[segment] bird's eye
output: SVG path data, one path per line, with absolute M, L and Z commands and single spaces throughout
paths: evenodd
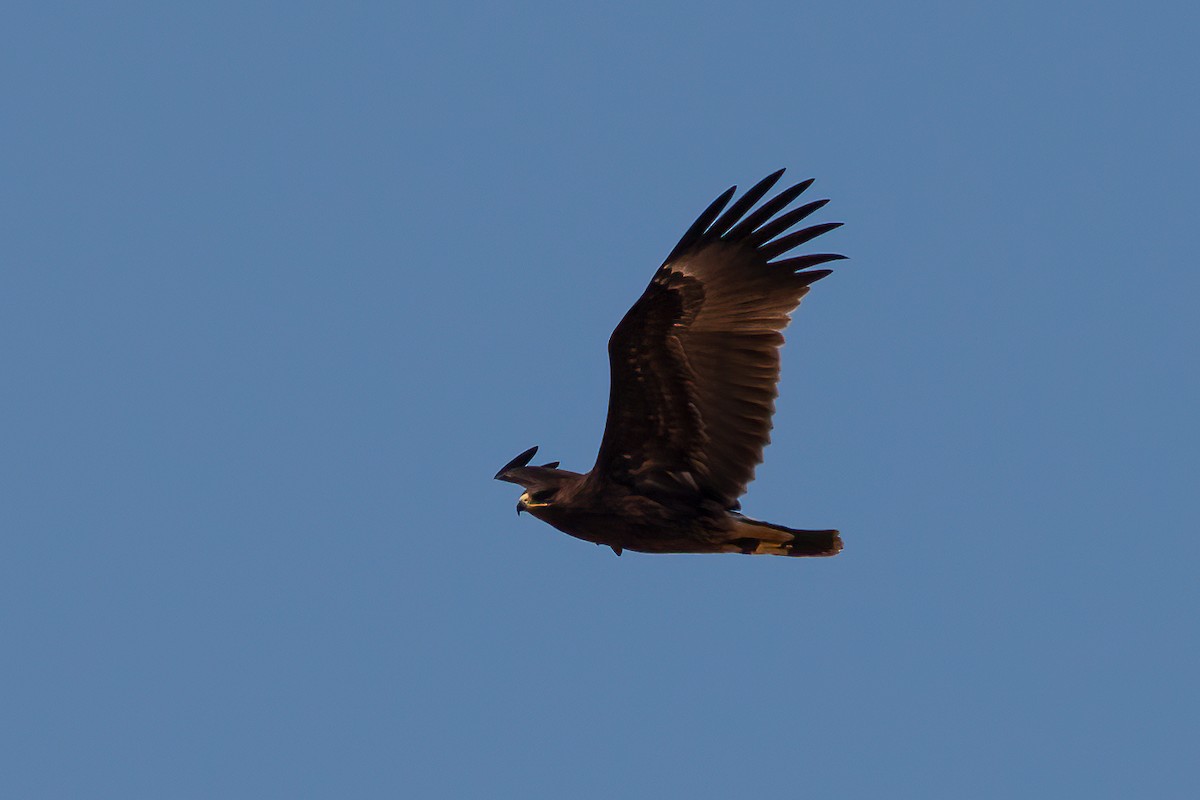
M 541 503 L 549 501 L 557 491 L 554 489 L 546 489 L 544 490 L 540 490 L 531 494 L 530 497 L 533 502 Z

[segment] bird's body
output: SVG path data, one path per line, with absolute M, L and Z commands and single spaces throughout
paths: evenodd
M 703 552 L 711 546 L 708 530 L 719 528 L 727 513 L 717 502 L 689 498 L 651 497 L 620 484 L 575 479 L 567 482 L 553 503 L 543 506 L 525 504 L 525 511 L 566 533 L 587 541 L 611 546 L 615 549 L 648 552 Z
M 595 466 L 586 475 L 559 469 L 557 463 L 528 467 L 537 447 L 522 453 L 497 473 L 496 478 L 525 486 L 518 508 L 577 538 L 612 547 L 618 555 L 626 549 L 650 553 L 728 552 L 806 556 L 835 555 L 842 547 L 835 530 L 803 531 L 750 519 L 739 514 L 739 502 L 768 441 L 779 373 L 779 351 L 789 316 L 813 283 L 831 272 L 805 269 L 842 257 L 826 254 L 771 260 L 838 225 L 832 222 L 781 236 L 792 226 L 827 202 L 817 201 L 780 214 L 812 181 L 793 186 L 749 212 L 782 175 L 782 169 L 751 189 L 723 213 L 735 190 L 729 189 L 698 218 L 653 277 L 649 286 L 614 331 L 609 343 L 611 386 L 607 424 Z

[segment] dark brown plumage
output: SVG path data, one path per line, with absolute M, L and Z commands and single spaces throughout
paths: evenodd
M 730 205 L 736 186 L 723 193 L 694 222 L 655 274 L 646 290 L 617 326 L 609 342 L 611 381 L 607 422 L 596 463 L 587 475 L 558 469 L 558 462 L 528 467 L 537 447 L 520 454 L 494 476 L 526 488 L 517 507 L 577 538 L 612 547 L 619 556 L 623 549 L 652 553 L 740 552 L 798 556 L 834 556 L 843 547 L 837 530 L 804 531 L 753 520 L 738 513 L 738 498 L 744 493 L 768 443 L 780 369 L 779 351 L 789 316 L 812 285 L 832 271 L 812 268 L 844 256 L 817 254 L 774 260 L 841 223 L 818 224 L 792 233 L 785 232 L 828 202 L 821 199 L 782 213 L 812 183 L 810 179 L 784 190 L 751 212 L 784 173 L 782 169 L 764 179 Z

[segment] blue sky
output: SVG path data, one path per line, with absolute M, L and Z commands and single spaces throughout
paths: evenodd
M 1186 4 L 944 3 L 649 3 L 633 7 L 554 4 L 9 4 L 0 16 L 5 143 L 0 160 L 0 362 L 5 376 L 0 423 L 0 794 L 9 797 L 1191 797 L 1198 779 L 1197 498 L 1200 494 L 1197 346 L 1197 13 Z M 830 202 L 821 219 L 848 223 L 824 242 L 851 257 L 812 291 L 790 329 L 773 441 L 744 505 L 748 514 L 798 527 L 840 527 L 847 550 L 835 560 L 612 554 L 514 514 L 515 489 L 490 477 L 528 445 L 580 471 L 591 466 L 604 421 L 608 334 L 686 226 L 717 193 L 785 166 Z

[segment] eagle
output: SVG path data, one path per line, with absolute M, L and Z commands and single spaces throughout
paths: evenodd
M 578 539 L 610 547 L 619 557 L 624 549 L 646 553 L 731 553 L 813 557 L 837 555 L 843 547 L 838 530 L 800 530 L 743 516 L 739 503 L 768 444 L 780 370 L 781 333 L 812 284 L 832 273 L 816 267 L 845 257 L 828 253 L 786 256 L 797 247 L 842 225 L 834 221 L 787 232 L 829 202 L 823 198 L 785 211 L 813 183 L 810 179 L 788 187 L 756 207 L 785 172 L 779 169 L 734 200 L 736 185 L 717 197 L 690 226 L 651 279 L 647 288 L 618 324 L 609 341 L 610 391 L 606 424 L 595 465 L 586 475 L 559 468 L 558 461 L 530 467 L 538 447 L 527 449 L 499 470 L 494 478 L 524 487 L 516 508 Z

